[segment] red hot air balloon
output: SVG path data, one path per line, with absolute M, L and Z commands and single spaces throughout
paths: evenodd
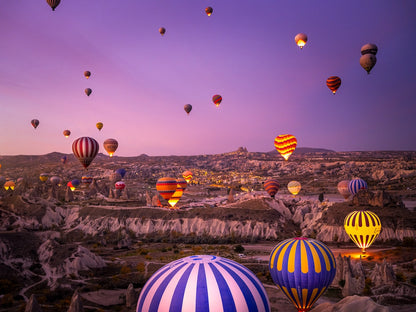
M 121 181 L 119 181 L 115 183 L 115 188 L 119 190 L 123 190 L 124 189 L 126 185 L 125 186 L 125 182 Z
M 280 183 L 276 180 L 275 179 L 271 179 L 269 180 L 268 180 L 264 183 L 264 187 L 265 189 L 272 198 L 274 198 L 276 193 L 277 193 L 280 187 Z
M 205 9 L 205 13 L 209 16 L 211 16 L 211 15 L 213 12 L 213 8 L 212 7 L 208 7 Z
M 39 124 L 39 120 L 38 119 L 35 119 L 31 120 L 31 125 L 36 129 L 37 128 Z
M 57 6 L 59 5 L 61 0 L 46 0 L 46 1 L 52 9 L 54 11 Z
M 328 87 L 332 92 L 335 96 L 336 91 L 337 91 L 341 84 L 341 79 L 337 76 L 332 76 L 327 79 L 326 83 Z
M 295 149 L 297 145 L 297 140 L 295 136 L 289 134 L 285 134 L 283 135 L 278 135 L 275 139 L 274 143 L 275 147 L 280 154 L 286 159 L 287 161 Z
M 87 168 L 91 163 L 96 156 L 99 150 L 99 146 L 98 142 L 94 139 L 89 137 L 80 137 L 74 141 L 72 145 L 72 149 L 74 154 L 79 160 L 84 167 L 85 168 Z
M 212 99 L 214 103 L 217 107 L 219 106 L 222 100 L 222 96 L 220 95 L 214 95 Z
M 67 139 L 69 137 L 71 133 L 70 130 L 65 130 L 64 129 L 63 134 Z

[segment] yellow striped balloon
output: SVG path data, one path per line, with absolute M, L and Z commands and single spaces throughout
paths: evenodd
M 344 221 L 344 227 L 346 232 L 354 243 L 360 248 L 361 248 L 363 253 L 365 253 L 367 248 L 372 244 L 379 234 L 381 230 L 381 222 L 378 216 L 374 212 L 368 211 L 354 211 L 347 215 Z
M 297 145 L 297 140 L 295 136 L 288 134 L 282 134 L 284 135 L 279 135 L 275 138 L 274 143 L 275 147 L 285 160 L 289 160 L 288 159 L 294 151 Z
M 186 181 L 188 184 L 191 180 L 193 175 L 191 171 L 187 170 L 188 171 L 184 171 L 182 175 L 183 177 Z
M 177 181 L 175 178 L 167 177 L 163 177 L 158 180 L 156 184 L 156 188 L 159 193 L 165 200 L 169 200 L 175 192 L 177 188 Z
M 318 298 L 321 296 L 334 279 L 336 271 L 336 264 L 334 256 L 330 249 L 326 245 L 319 241 L 310 238 L 300 237 L 285 240 L 276 245 L 270 255 L 269 268 L 270 273 L 274 282 L 292 302 L 298 310 L 304 312 L 309 311 Z
M 300 191 L 301 189 L 301 183 L 297 181 L 292 181 L 288 183 L 287 187 L 289 191 L 291 194 L 296 196 Z

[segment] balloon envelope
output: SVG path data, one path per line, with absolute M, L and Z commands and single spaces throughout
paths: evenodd
M 368 211 L 354 211 L 348 214 L 344 220 L 344 227 L 346 232 L 354 243 L 360 248 L 361 248 L 363 253 L 365 253 L 366 249 L 372 244 L 379 234 L 381 230 L 381 223 L 379 218 L 374 212 Z
M 119 190 L 123 190 L 124 189 L 126 185 L 125 186 L 125 182 L 121 181 L 119 181 L 115 183 L 115 188 Z
M 211 16 L 211 15 L 213 12 L 213 8 L 212 7 L 208 7 L 205 9 L 205 13 L 209 16 Z
M 214 95 L 212 99 L 215 105 L 218 107 L 222 101 L 222 96 L 220 95 Z
M 175 178 L 167 177 L 163 177 L 158 180 L 156 184 L 156 188 L 159 193 L 165 200 L 169 200 L 175 192 L 177 188 L 177 181 Z
M 36 129 L 37 128 L 39 124 L 39 120 L 37 119 L 32 119 L 31 122 L 32 126 Z
M 209 255 L 195 255 L 174 261 L 164 266 L 151 276 L 142 289 L 135 312 L 154 311 L 186 311 L 190 312 L 203 311 L 233 311 L 238 312 L 254 311 L 263 312 L 270 311 L 270 305 L 267 294 L 262 284 L 254 273 L 241 264 L 225 258 Z
M 183 177 L 186 181 L 188 184 L 191 180 L 193 175 L 191 171 L 187 170 L 185 171 L 184 171 L 182 175 Z
M 308 39 L 307 35 L 303 33 L 300 33 L 295 36 L 295 41 L 298 46 L 302 49 L 305 45 Z
M 344 198 L 344 199 L 348 199 L 351 194 L 348 188 L 348 187 L 350 180 L 343 180 L 338 183 L 337 188 L 339 192 Z
M 62 179 L 60 177 L 56 176 L 53 176 L 49 179 L 50 181 L 53 185 L 60 185 L 62 183 Z
M 15 185 L 14 181 L 6 181 L 4 184 L 5 191 L 6 190 L 14 190 L 15 186 Z
M 361 48 L 361 55 L 369 54 L 376 55 L 378 51 L 378 47 L 374 44 L 369 43 L 364 45 Z
M 276 245 L 270 255 L 269 270 L 273 281 L 292 302 L 299 311 L 308 312 L 316 301 L 332 282 L 335 276 L 336 270 L 336 264 L 334 256 L 330 249 L 324 244 L 319 241 L 309 238 L 300 237 L 285 240 Z
M 353 195 L 357 194 L 358 193 L 360 189 L 366 189 L 368 188 L 367 184 L 364 180 L 359 178 L 356 178 L 349 181 L 348 188 L 349 192 Z
M 375 65 L 377 61 L 377 59 L 375 55 L 371 54 L 365 54 L 360 57 L 360 65 L 367 71 L 368 75 L 372 69 Z
M 67 139 L 69 137 L 71 133 L 70 130 L 65 130 L 64 129 L 63 134 Z
M 88 96 L 90 96 L 91 92 L 92 94 L 92 89 L 90 88 L 86 88 L 85 90 L 85 94 Z
M 84 74 L 85 78 L 87 78 L 87 79 L 91 76 L 91 72 L 89 71 L 85 71 Z
M 332 76 L 327 79 L 326 83 L 328 87 L 332 92 L 334 95 L 340 86 L 341 84 L 341 79 L 337 76 Z
M 282 134 L 284 135 L 279 135 L 275 138 L 274 143 L 275 147 L 285 160 L 288 160 L 289 158 L 296 148 L 297 144 L 297 140 L 295 136 L 288 134 Z
M 192 109 L 192 105 L 190 104 L 186 104 L 184 107 L 185 112 L 189 115 L 189 113 L 190 113 Z
M 41 173 L 39 177 L 39 178 L 42 182 L 46 182 L 48 180 L 49 176 L 49 174 L 45 173 Z
M 287 186 L 287 187 L 289 191 L 292 195 L 296 195 L 300 192 L 301 188 L 301 183 L 297 181 L 290 181 Z
M 160 27 L 159 29 L 159 33 L 163 36 L 165 34 L 166 30 L 164 27 Z
M 115 172 L 119 174 L 120 174 L 120 175 L 123 179 L 126 173 L 126 170 L 124 168 L 120 168 L 115 171 Z
M 98 122 L 97 124 L 96 122 L 96 126 L 98 130 L 101 130 L 103 127 L 103 123 L 102 122 Z
M 274 198 L 276 193 L 277 193 L 280 187 L 280 183 L 275 179 L 270 179 L 266 181 L 265 180 L 264 187 L 265 189 L 272 198 Z
M 59 5 L 61 0 L 46 0 L 46 1 L 52 9 L 54 11 L 57 6 Z
M 64 165 L 65 164 L 67 160 L 67 156 L 64 155 L 61 159 L 61 161 Z
M 103 144 L 105 150 L 106 150 L 110 157 L 112 157 L 115 152 L 116 151 L 118 147 L 118 143 L 117 140 L 111 138 L 106 140 L 105 140 Z
M 99 150 L 99 146 L 98 142 L 94 139 L 89 137 L 80 137 L 74 141 L 72 145 L 72 149 L 74 154 L 85 168 L 87 168 L 91 163 L 96 156 Z

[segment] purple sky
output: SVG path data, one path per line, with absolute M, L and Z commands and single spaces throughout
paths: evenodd
M 70 154 L 72 141 L 81 136 L 90 136 L 98 141 L 103 153 L 102 142 L 108 138 L 118 139 L 119 147 L 115 155 L 124 156 L 147 155 L 190 155 L 229 152 L 243 145 L 250 151 L 272 151 L 275 137 L 280 134 L 293 134 L 298 138 L 298 147 L 321 147 L 338 151 L 359 150 L 416 150 L 416 102 L 414 98 L 416 63 L 416 1 L 368 0 L 335 1 L 217 0 L 63 0 L 54 13 L 44 0 L 1 1 L 0 8 L 0 104 L 0 137 L 1 155 L 30 154 L 43 154 L 56 151 Z M 369 76 L 359 64 L 361 46 L 370 42 L 378 45 L 377 63 Z M 342 85 L 334 97 L 324 82 L 332 74 L 341 77 Z M 293 38 L 299 32 L 307 33 L 309 40 L 302 51 L 296 45 Z M 223 100 L 218 109 L 210 100 L 214 94 L 222 94 Z M 189 102 L 194 108 L 188 117 L 182 107 Z M 29 123 L 34 117 L 41 121 L 36 131 Z M 209 18 L 203 10 L 209 5 L 215 10 Z M 97 121 L 105 123 L 101 133 L 94 127 Z M 70 138 L 66 139 L 61 132 L 66 129 L 72 130 Z M 88 80 L 83 77 L 84 70 L 91 70 L 92 76 Z M 89 98 L 83 93 L 87 86 L 93 90 Z M 157 30 L 163 26 L 167 33 L 162 37 Z

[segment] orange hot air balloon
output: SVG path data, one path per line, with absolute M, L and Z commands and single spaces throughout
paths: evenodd
M 41 173 L 39 177 L 39 178 L 42 182 L 46 182 L 48 180 L 49 176 L 47 173 Z
M 178 178 L 177 180 L 178 186 L 176 187 L 184 189 L 182 190 L 185 191 L 185 188 L 186 190 L 188 184 L 187 183 L 185 179 L 183 178 Z
M 184 171 L 182 175 L 183 175 L 183 177 L 186 181 L 188 184 L 191 180 L 193 175 L 191 171 L 187 170 L 188 171 Z
M 65 130 L 64 129 L 63 134 L 67 139 L 69 137 L 71 133 L 70 130 Z
M 211 16 L 211 15 L 213 12 L 213 8 L 212 7 L 208 7 L 205 9 L 205 13 L 209 16 Z
M 156 184 L 156 188 L 159 193 L 165 200 L 169 200 L 175 192 L 177 188 L 177 181 L 175 178 L 167 177 L 163 177 L 158 180 Z
M 274 143 L 275 147 L 285 160 L 288 160 L 291 155 L 294 151 L 297 145 L 297 140 L 295 136 L 288 134 L 284 134 L 282 135 L 278 135 L 275 139 Z
M 336 91 L 337 91 L 341 84 L 341 79 L 337 76 L 332 76 L 327 79 L 326 83 L 328 87 L 332 92 L 335 96 Z
M 15 186 L 15 183 L 12 181 L 6 181 L 4 185 L 5 190 L 14 190 Z
M 218 107 L 222 101 L 222 96 L 220 95 L 214 95 L 212 99 L 215 105 Z
M 110 139 L 112 138 L 105 140 L 103 144 L 104 148 L 108 153 L 111 158 L 116 150 L 117 150 L 118 146 L 118 142 L 114 139 Z
M 84 74 L 85 78 L 87 79 L 91 76 L 91 72 L 89 71 L 85 71 Z
M 91 92 L 92 94 L 92 89 L 90 88 L 86 88 L 85 90 L 85 94 L 88 96 L 90 96 Z
M 99 131 L 101 131 L 101 130 L 103 127 L 103 123 L 102 122 L 98 122 L 97 124 L 96 122 L 96 126 Z
M 295 41 L 298 46 L 302 49 L 305 45 L 308 39 L 307 35 L 303 33 L 300 33 L 295 36 Z
M 166 30 L 164 27 L 160 27 L 159 29 L 159 33 L 163 36 L 165 34 Z

